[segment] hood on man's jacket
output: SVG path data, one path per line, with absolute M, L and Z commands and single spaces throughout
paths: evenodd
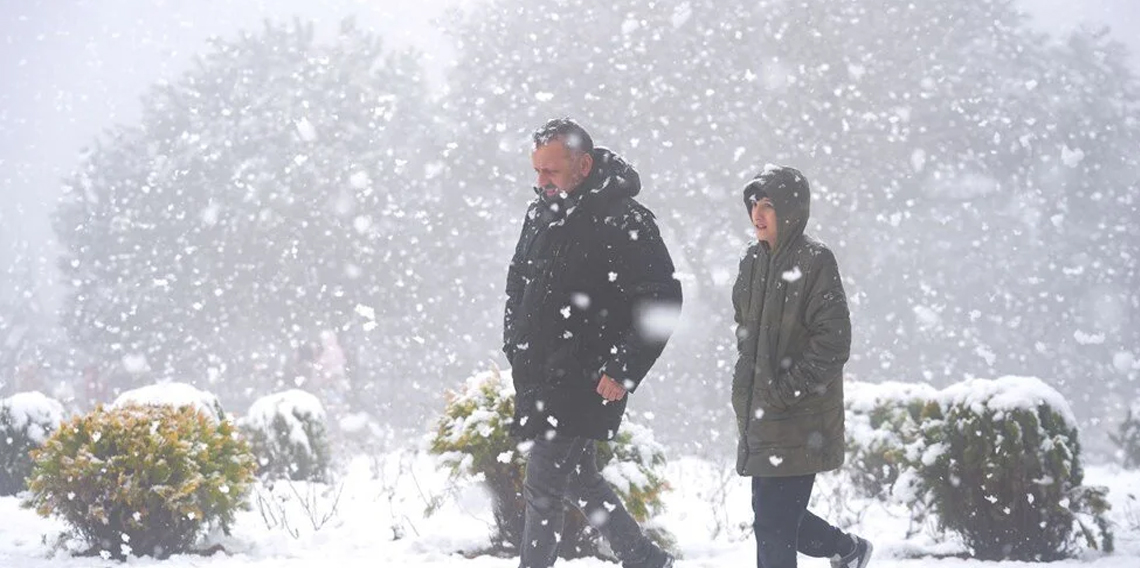
M 766 197 L 771 200 L 777 216 L 777 238 L 778 248 L 792 241 L 805 231 L 810 214 L 810 186 L 805 176 L 796 168 L 769 164 L 746 185 L 743 192 L 744 205 L 750 218 L 752 209 L 755 203 Z
M 591 153 L 594 164 L 590 174 L 582 183 L 582 188 L 594 193 L 604 194 L 606 199 L 615 199 L 623 197 L 633 197 L 639 194 L 641 190 L 640 176 L 635 169 L 616 153 L 604 147 L 595 147 Z

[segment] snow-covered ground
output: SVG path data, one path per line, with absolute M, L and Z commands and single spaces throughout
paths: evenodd
M 337 484 L 325 486 L 279 484 L 271 491 L 260 487 L 251 501 L 264 503 L 239 515 L 232 536 L 212 539 L 226 550 L 211 556 L 179 556 L 164 561 L 135 557 L 127 563 L 134 566 L 193 567 L 298 567 L 457 566 L 503 568 L 516 566 L 518 559 L 468 555 L 486 546 L 491 523 L 489 500 L 477 487 L 453 485 L 432 457 L 417 453 L 395 451 L 374 457 L 362 456 L 352 461 Z M 754 544 L 746 525 L 751 514 L 747 480 L 732 474 L 730 464 L 681 457 L 668 465 L 668 478 L 674 490 L 666 496 L 667 510 L 659 522 L 674 534 L 683 557 L 678 567 L 753 566 Z M 929 529 L 907 539 L 908 522 L 902 512 L 853 498 L 830 478 L 824 478 L 817 488 L 813 509 L 827 518 L 851 522 L 854 531 L 874 541 L 877 550 L 872 567 L 983 567 L 994 563 L 937 557 L 961 551 L 957 543 L 933 538 Z M 32 511 L 21 508 L 18 497 L 0 498 L 0 566 L 25 568 L 114 566 L 119 563 L 98 558 L 72 557 L 69 551 L 80 547 L 62 536 L 65 526 L 59 521 L 40 518 Z M 1109 486 L 1113 510 L 1110 518 L 1116 523 L 1117 551 L 1113 556 L 1090 552 L 1077 559 L 1049 564 L 1053 567 L 1136 568 L 1140 562 L 1140 472 L 1110 467 L 1089 467 L 1085 484 Z M 615 565 L 595 559 L 558 562 L 570 568 L 598 568 Z M 800 566 L 824 568 L 827 560 L 801 557 Z M 424 514 L 432 503 L 439 504 L 433 515 Z

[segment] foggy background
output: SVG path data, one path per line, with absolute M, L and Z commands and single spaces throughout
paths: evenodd
M 728 391 L 733 358 L 728 293 L 749 229 L 738 195 L 744 181 L 769 161 L 802 168 L 814 185 L 812 231 L 836 249 L 855 317 L 852 379 L 948 382 L 1007 374 L 1037 375 L 1068 396 L 1085 428 L 1085 445 L 1103 455 L 1112 449 L 1103 436 L 1140 392 L 1140 155 L 1140 4 L 1129 0 L 981 2 L 867 0 L 787 2 L 636 1 L 388 0 L 373 2 L 21 2 L 2 0 L 0 4 L 0 395 L 36 387 L 84 408 L 123 389 L 163 379 L 185 380 L 217 393 L 233 412 L 305 375 L 333 408 L 365 412 L 391 428 L 423 430 L 442 404 L 442 393 L 476 370 L 498 363 L 503 279 L 531 186 L 527 132 L 551 116 L 572 115 L 640 170 L 646 188 L 640 199 L 656 213 L 686 289 L 682 326 L 630 408 L 665 441 L 693 451 L 727 451 L 733 446 Z

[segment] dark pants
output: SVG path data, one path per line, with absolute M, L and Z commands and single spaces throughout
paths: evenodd
M 524 529 L 520 553 L 520 568 L 547 568 L 554 563 L 563 526 L 565 512 L 564 503 L 569 503 L 578 508 L 607 541 L 622 563 L 635 564 L 645 561 L 655 546 L 642 532 L 612 489 L 597 470 L 595 440 L 573 437 L 557 437 L 552 440 L 537 439 L 529 452 L 524 481 L 524 495 L 526 503 Z
M 808 511 L 807 506 L 814 484 L 815 475 L 783 477 L 752 477 L 752 501 L 755 517 L 754 528 L 757 545 L 757 568 L 795 568 L 797 564 L 797 550 L 811 557 L 830 557 L 845 551 L 849 538 L 840 530 Z

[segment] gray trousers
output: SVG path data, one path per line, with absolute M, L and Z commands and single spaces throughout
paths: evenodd
M 591 439 L 559 436 L 551 440 L 537 439 L 529 452 L 524 480 L 525 516 L 520 555 L 520 568 L 548 568 L 554 564 L 563 527 L 566 502 L 577 507 L 606 540 L 623 565 L 636 565 L 645 561 L 656 547 L 644 534 L 609 485 L 597 471 L 595 441 Z

